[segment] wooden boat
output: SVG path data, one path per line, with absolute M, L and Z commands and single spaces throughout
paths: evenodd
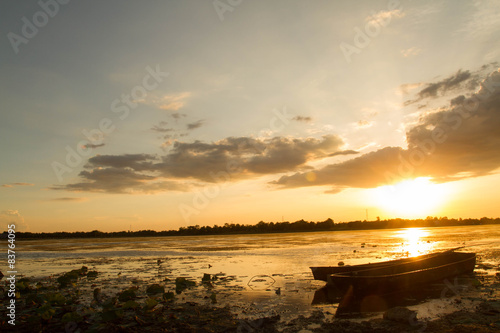
M 326 266 L 310 267 L 313 274 L 314 279 L 317 280 L 327 281 L 328 276 L 332 274 L 346 273 L 363 270 L 385 267 L 398 264 L 411 262 L 429 258 L 431 257 L 438 256 L 451 251 L 453 251 L 456 249 L 452 249 L 442 252 L 436 252 L 424 255 L 413 257 L 400 259 L 381 262 L 356 265 L 336 266 Z
M 436 282 L 442 282 L 455 276 L 473 272 L 476 260 L 476 253 L 464 253 L 452 251 L 447 251 L 432 255 L 420 256 L 413 260 L 394 261 L 389 265 L 380 265 L 366 269 L 360 269 L 352 271 L 332 274 L 328 275 L 327 280 L 327 285 L 336 289 L 343 293 L 350 292 L 356 297 L 362 297 L 369 294 L 383 295 L 393 292 L 412 289 L 420 285 Z

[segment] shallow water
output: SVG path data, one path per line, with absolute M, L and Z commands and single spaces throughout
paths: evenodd
M 16 242 L 16 266 L 18 274 L 30 277 L 46 277 L 85 265 L 102 273 L 94 283 L 101 283 L 108 293 L 122 289 L 130 285 L 132 280 L 141 284 L 160 282 L 173 290 L 175 277 L 182 276 L 198 281 L 198 286 L 190 289 L 177 297 L 183 300 L 211 303 L 205 297 L 213 292 L 217 294 L 217 306 L 229 305 L 243 317 L 279 314 L 285 318 L 319 309 L 328 314 L 334 314 L 337 305 L 310 305 L 315 291 L 325 283 L 313 280 L 309 266 L 335 266 L 340 260 L 347 265 L 381 261 L 464 246 L 463 251 L 477 252 L 482 269 L 475 270 L 481 274 L 494 274 L 494 270 L 483 269 L 489 265 L 498 267 L 500 255 L 500 228 L 496 225 L 479 226 L 395 229 L 277 234 L 168 237 L 99 239 L 35 240 Z M 213 283 L 213 288 L 209 289 L 200 283 L 204 273 L 219 274 L 220 279 Z M 0 262 L 1 271 L 7 271 L 5 255 Z M 6 241 L 1 241 L 0 246 L 7 249 Z M 436 312 L 430 311 L 427 317 L 432 317 Z

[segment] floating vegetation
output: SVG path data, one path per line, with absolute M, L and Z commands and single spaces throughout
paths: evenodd
M 179 294 L 183 292 L 184 290 L 188 288 L 196 285 L 197 284 L 193 281 L 188 280 L 184 277 L 177 277 L 175 281 L 176 293 Z
M 85 332 L 116 331 L 125 332 L 148 331 L 155 332 L 159 330 L 178 332 L 193 331 L 194 328 L 205 332 L 236 331 L 239 323 L 228 308 L 215 308 L 211 306 L 191 302 L 176 304 L 174 291 L 165 291 L 165 286 L 155 283 L 143 287 L 135 285 L 122 290 L 113 295 L 103 294 L 101 287 L 91 288 L 88 279 L 96 279 L 99 274 L 95 271 L 89 271 L 84 265 L 82 268 L 63 273 L 55 279 L 47 278 L 34 282 L 26 278 L 20 279 L 16 285 L 20 294 L 17 301 L 16 332 L 74 332 L 78 331 Z M 175 281 L 176 293 L 197 284 L 183 277 L 178 277 Z M 216 293 L 206 296 L 211 304 L 217 303 Z M 3 317 L 0 321 L 0 329 L 6 324 Z M 100 286 L 109 281 L 102 279 Z
M 146 292 L 149 296 L 150 295 L 161 293 L 163 294 L 165 290 L 164 286 L 162 286 L 158 284 L 153 284 L 149 286 L 148 286 L 146 290 Z
M 118 299 L 120 302 L 124 302 L 135 299 L 136 297 L 136 288 L 134 287 L 132 287 L 128 289 L 123 291 L 119 294 Z
M 88 268 L 85 266 L 83 266 L 79 269 L 70 271 L 70 272 L 65 273 L 61 276 L 57 278 L 57 280 L 60 284 L 60 288 L 63 288 L 75 283 L 80 277 L 87 275 Z

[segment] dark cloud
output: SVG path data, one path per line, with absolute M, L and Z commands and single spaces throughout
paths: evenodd
M 85 180 L 83 182 L 51 187 L 51 189 L 58 190 L 66 190 L 78 192 L 96 192 L 119 193 L 153 193 L 161 191 L 184 191 L 190 187 L 186 184 L 182 184 L 171 181 L 165 181 L 157 177 L 134 171 L 128 168 L 119 168 L 110 167 L 101 169 L 99 168 L 88 171 L 83 171 L 78 175 Z
M 98 167 L 110 167 L 118 169 L 130 168 L 136 171 L 143 171 L 155 169 L 153 168 L 154 161 L 157 157 L 155 155 L 147 154 L 126 154 L 124 155 L 97 155 L 93 157 L 89 158 L 88 162 L 84 168 L 90 169 Z
M 175 119 L 179 119 L 183 117 L 184 117 L 188 116 L 186 114 L 178 113 L 173 113 L 172 112 L 171 117 Z
M 203 125 L 205 121 L 203 120 L 198 120 L 198 121 L 191 123 L 187 124 L 186 128 L 189 130 L 193 130 L 198 128 L 202 126 Z
M 336 136 L 325 136 L 321 139 L 310 138 L 302 139 L 294 139 L 279 137 L 268 139 L 257 139 L 246 137 L 232 137 L 221 140 L 215 143 L 209 144 L 198 141 L 191 143 L 175 142 L 172 152 L 163 158 L 162 169 L 165 175 L 184 178 L 194 178 L 211 182 L 216 181 L 209 171 L 215 172 L 226 171 L 232 168 L 237 168 L 240 172 L 232 176 L 237 178 L 251 175 L 270 174 L 291 171 L 295 170 L 309 161 L 327 156 L 333 151 L 337 151 L 344 142 Z
M 335 152 L 327 156 L 334 157 L 332 156 L 344 155 L 348 155 L 359 154 L 359 152 L 352 150 L 344 150 L 346 151 L 341 151 Z
M 437 112 L 429 113 L 421 117 L 419 123 L 406 133 L 409 148 L 387 147 L 341 163 L 329 165 L 317 170 L 298 173 L 282 177 L 272 183 L 284 187 L 296 187 L 322 185 L 333 185 L 334 191 L 347 187 L 369 188 L 392 183 L 408 178 L 430 177 L 437 183 L 490 174 L 500 167 L 500 95 L 500 72 L 496 71 L 489 75 L 481 85 L 481 89 L 470 97 L 460 96 L 450 100 L 449 106 Z
M 297 139 L 278 137 L 267 139 L 258 139 L 247 137 L 231 137 L 211 143 L 206 143 L 199 141 L 188 143 L 176 141 L 168 153 L 163 156 L 144 154 L 110 155 L 98 155 L 89 159 L 84 171 L 79 174 L 82 182 L 52 187 L 52 189 L 63 189 L 73 191 L 108 192 L 113 193 L 134 193 L 139 192 L 148 193 L 167 190 L 180 191 L 186 190 L 195 185 L 188 181 L 216 182 L 241 179 L 263 175 L 294 171 L 305 168 L 307 162 L 326 157 L 338 151 L 344 142 L 337 136 L 329 135 L 321 138 L 313 138 Z M 349 152 L 339 152 L 345 155 Z
M 83 147 L 87 149 L 90 148 L 92 149 L 101 147 L 105 145 L 104 143 L 99 144 L 95 144 L 89 143 L 87 145 L 86 143 Z
M 455 74 L 438 82 L 429 84 L 417 94 L 421 99 L 429 97 L 430 98 L 434 98 L 438 96 L 438 92 L 445 92 L 448 90 L 453 89 L 459 86 L 463 82 L 471 78 L 471 73 L 468 71 L 462 71 L 460 70 Z
M 291 119 L 299 122 L 308 122 L 312 121 L 312 118 L 308 116 L 296 116 Z
M 172 128 L 166 128 L 155 125 L 156 126 L 154 126 L 150 129 L 153 130 L 153 131 L 162 133 L 174 131 L 174 129 Z
M 478 77 L 467 70 L 466 71 L 458 70 L 458 72 L 440 81 L 426 84 L 424 88 L 419 91 L 416 98 L 412 100 L 407 100 L 403 105 L 409 105 L 423 100 L 429 98 L 431 99 L 443 96 L 447 92 L 455 90 L 459 88 L 465 88 L 468 90 L 473 90 L 478 87 L 479 83 Z

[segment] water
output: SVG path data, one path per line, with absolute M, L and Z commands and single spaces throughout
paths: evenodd
M 205 296 L 214 291 L 218 294 L 218 306 L 229 305 L 248 318 L 259 313 L 273 314 L 278 313 L 283 317 L 294 314 L 306 313 L 318 308 L 327 313 L 334 313 L 337 305 L 310 306 L 315 291 L 325 283 L 313 280 L 309 267 L 337 265 L 342 260 L 346 265 L 381 261 L 431 252 L 438 250 L 467 246 L 463 250 L 478 253 L 478 263 L 498 267 L 500 255 L 500 228 L 496 225 L 448 227 L 324 232 L 278 234 L 129 238 L 105 239 L 27 240 L 16 240 L 16 268 L 20 275 L 38 278 L 49 276 L 80 267 L 84 265 L 101 273 L 98 281 L 111 291 L 126 288 L 133 279 L 142 283 L 162 283 L 171 288 L 176 277 L 183 276 L 200 282 L 204 273 L 217 274 L 222 278 L 214 283 L 214 289 L 208 290 L 200 284 L 180 295 L 183 299 L 205 302 Z M 7 271 L 6 257 L 0 260 L 1 271 Z M 493 274 L 494 270 L 483 270 L 482 274 Z M 3 240 L 0 245 L 7 250 L 7 242 Z

